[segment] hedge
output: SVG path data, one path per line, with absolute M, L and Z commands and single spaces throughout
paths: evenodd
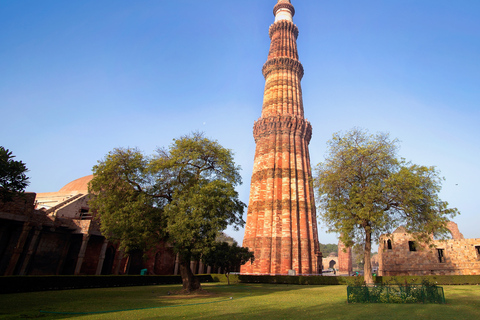
M 118 276 L 110 275 L 108 276 L 0 276 L 0 293 L 13 293 L 35 291 L 114 287 L 154 285 L 171 284 L 182 284 L 181 276 L 127 275 Z M 230 274 L 230 284 L 239 283 L 295 284 L 298 285 L 345 285 L 357 280 L 363 281 L 363 277 L 321 276 L 295 276 L 279 275 L 275 276 L 263 275 L 252 275 Z M 436 275 L 430 276 L 378 276 L 373 278 L 375 282 L 381 284 L 420 284 L 423 278 L 432 283 L 439 285 L 480 285 L 480 275 L 450 275 L 446 276 Z M 201 282 L 219 282 L 226 283 L 227 279 L 225 275 L 221 274 L 209 274 L 205 275 L 197 275 Z
M 6 276 L 0 277 L 0 293 L 13 293 L 37 291 L 73 289 L 94 288 L 119 287 L 132 286 L 158 285 L 165 284 L 182 284 L 181 276 L 177 276 L 131 275 L 125 275 L 117 276 L 113 275 L 105 276 L 69 276 Z M 214 281 L 211 275 L 197 275 L 201 282 L 210 282 Z
M 428 276 L 378 276 L 374 279 L 376 283 L 388 284 L 392 284 L 401 283 L 399 284 L 410 283 L 408 284 L 414 283 L 418 284 L 421 283 L 422 279 L 426 279 L 431 283 L 438 285 L 480 285 L 480 275 L 430 275 Z
M 280 284 L 315 285 L 345 285 L 351 283 L 355 280 L 363 282 L 363 277 L 323 276 L 294 276 L 278 275 L 274 276 L 266 275 L 250 275 L 230 274 L 230 283 L 257 283 Z M 480 285 L 480 275 L 433 275 L 431 276 L 380 276 L 374 277 L 374 282 L 380 284 L 402 284 L 406 283 L 411 284 L 415 283 L 420 284 L 423 278 L 432 283 L 439 285 Z M 217 274 L 212 276 L 214 281 L 227 282 L 226 275 Z

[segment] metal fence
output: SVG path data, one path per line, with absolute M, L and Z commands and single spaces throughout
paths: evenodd
M 445 300 L 443 288 L 435 285 L 376 285 L 372 286 L 347 286 L 347 299 L 348 303 L 432 303 L 445 304 Z

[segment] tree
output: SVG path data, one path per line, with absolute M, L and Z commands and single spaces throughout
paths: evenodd
M 398 140 L 390 140 L 389 135 L 381 133 L 373 135 L 362 129 L 355 128 L 345 134 L 336 133 L 328 143 L 329 149 L 324 163 L 320 163 L 316 168 L 314 183 L 320 209 L 320 218 L 327 226 L 329 232 L 339 232 L 341 241 L 347 246 L 352 246 L 355 242 L 364 244 L 364 272 L 366 283 L 373 283 L 371 271 L 370 256 L 372 240 L 378 243 L 379 235 L 392 232 L 395 227 L 402 225 L 420 241 L 431 244 L 432 234 L 445 238 L 449 232 L 446 226 L 449 217 L 455 216 L 459 211 L 454 208 L 448 208 L 448 203 L 440 200 L 438 194 L 441 189 L 441 178 L 435 167 L 428 167 L 412 164 L 397 156 Z
M 102 233 L 109 239 L 118 241 L 127 253 L 134 249 L 147 250 L 160 240 L 168 241 L 172 245 L 174 252 L 180 254 L 180 270 L 184 289 L 190 291 L 200 289 L 200 284 L 190 269 L 190 261 L 198 259 L 214 246 L 217 234 L 231 224 L 236 228 L 245 224 L 242 218 L 245 206 L 239 199 L 234 187 L 241 183 L 240 168 L 234 164 L 232 151 L 224 148 L 217 142 L 209 140 L 200 133 L 194 133 L 175 140 L 168 149 L 158 149 L 155 155 L 147 157 L 136 149 L 115 149 L 93 168 L 94 176 L 89 186 L 89 191 L 95 195 L 90 202 L 91 209 L 100 220 Z
M 244 247 L 239 247 L 235 241 L 232 245 L 226 242 L 217 242 L 213 248 L 206 255 L 202 256 L 202 260 L 208 265 L 214 266 L 217 268 L 221 268 L 226 276 L 228 285 L 230 285 L 229 278 L 230 273 L 240 266 L 243 265 L 249 261 L 253 264 L 254 258 L 254 254 Z
M 238 244 L 235 239 L 234 239 L 223 232 L 219 232 L 217 235 L 216 240 L 216 242 L 225 242 L 231 245 L 235 243 L 236 244 Z
M 354 243 L 351 249 L 352 257 L 352 264 L 355 268 L 356 269 L 360 269 L 364 268 L 364 247 L 365 246 L 360 243 Z
M 321 244 L 320 242 L 320 252 L 322 252 L 325 256 L 325 257 L 329 255 L 329 254 L 333 252 L 337 254 L 338 252 L 338 245 L 336 244 Z
M 25 175 L 28 170 L 25 164 L 21 161 L 16 161 L 12 159 L 16 157 L 12 153 L 12 152 L 0 145 L 0 201 L 7 202 L 13 200 L 13 196 L 20 193 L 24 192 L 29 183 L 29 178 Z

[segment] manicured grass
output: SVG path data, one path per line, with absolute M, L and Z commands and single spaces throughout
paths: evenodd
M 181 287 L 177 285 L 55 291 L 0 295 L 0 319 L 38 318 L 43 319 L 219 319 L 365 319 L 371 320 L 380 319 L 480 319 L 480 286 L 444 286 L 447 305 L 425 304 L 346 304 L 346 286 L 315 286 L 250 284 L 246 285 L 204 284 L 203 286 L 207 293 L 191 295 L 181 295 L 175 294 Z M 54 312 L 45 313 L 40 311 Z

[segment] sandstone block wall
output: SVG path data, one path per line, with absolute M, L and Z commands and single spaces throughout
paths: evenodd
M 416 243 L 411 235 L 402 231 L 393 233 L 390 237 L 386 236 L 382 236 L 379 248 L 379 274 L 385 276 L 408 275 L 480 275 L 480 238 L 468 239 L 464 239 L 455 224 L 452 231 L 452 237 L 458 238 L 444 241 L 438 240 L 434 241 L 435 248 L 429 248 L 428 246 Z
M 351 274 L 353 270 L 352 263 L 352 250 L 350 247 L 346 247 L 343 243 L 344 242 L 339 241 L 338 244 L 338 273 L 341 274 L 346 274 L 350 275 Z

